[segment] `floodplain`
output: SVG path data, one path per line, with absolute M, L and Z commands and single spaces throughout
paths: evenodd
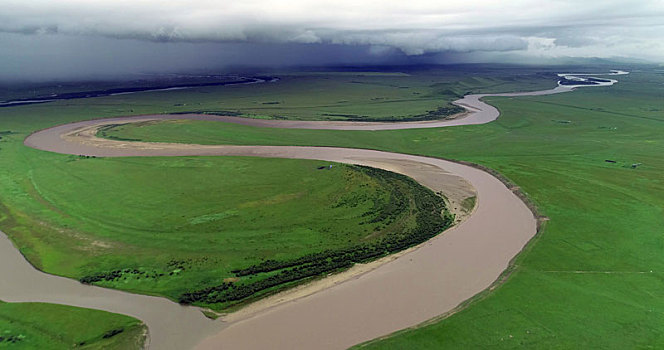
M 522 190 L 544 218 L 538 236 L 514 262 L 505 281 L 492 290 L 481 294 L 448 318 L 365 345 L 371 348 L 491 347 L 508 348 L 519 346 L 542 347 L 635 347 L 662 343 L 661 300 L 655 297 L 662 286 L 661 232 L 662 216 L 662 121 L 662 74 L 648 67 L 619 78 L 619 83 L 610 87 L 595 87 L 557 95 L 514 98 L 490 97 L 485 100 L 500 109 L 501 117 L 490 124 L 449 128 L 389 131 L 344 131 L 269 129 L 207 121 L 169 121 L 118 126 L 102 131 L 112 139 L 206 144 L 301 145 L 364 148 L 453 159 L 479 164 L 498 172 Z M 172 103 L 174 99 L 195 100 L 195 90 L 106 97 L 3 109 L 0 151 L 3 215 L 0 225 L 36 267 L 79 278 L 133 264 L 139 267 L 140 254 L 99 253 L 116 245 L 149 247 L 144 256 L 157 256 L 158 264 L 168 264 L 173 255 L 154 255 L 154 251 L 202 250 L 210 238 L 181 240 L 162 234 L 159 241 L 136 235 L 121 235 L 127 226 L 139 232 L 187 231 L 187 225 L 210 225 L 219 218 L 192 204 L 191 214 L 183 219 L 173 214 L 183 210 L 167 205 L 184 200 L 177 191 L 189 191 L 215 204 L 214 192 L 195 187 L 194 182 L 217 187 L 216 176 L 238 181 L 312 177 L 336 176 L 328 181 L 337 185 L 340 177 L 363 171 L 335 164 L 329 171 L 316 168 L 330 164 L 313 161 L 259 160 L 223 160 L 196 158 L 163 159 L 137 158 L 116 160 L 57 155 L 30 149 L 20 143 L 30 132 L 68 121 L 131 114 L 226 110 L 227 102 L 200 102 L 202 110 Z M 343 119 L 352 114 L 380 118 L 417 116 L 442 105 L 427 99 L 395 102 L 396 114 L 386 104 L 369 102 L 386 94 L 383 89 L 399 78 L 389 75 L 382 84 L 363 84 L 365 102 L 339 107 L 289 105 L 266 93 L 253 98 L 253 107 L 243 107 L 239 96 L 236 106 L 245 116 L 298 119 L 332 117 Z M 163 294 L 174 298 L 182 292 L 177 283 L 160 285 L 132 275 L 124 286 L 107 285 L 145 293 Z M 540 76 L 532 76 L 532 85 L 511 83 L 515 91 L 548 84 Z M 301 84 L 301 92 L 293 85 L 285 96 L 305 95 L 314 85 Z M 152 196 L 145 207 L 131 205 L 133 196 Z M 89 227 L 96 239 L 81 236 L 71 228 Z M 320 86 L 333 87 L 324 76 L 307 77 Z M 149 276 L 174 272 L 150 267 Z M 156 217 L 154 204 L 172 211 Z M 398 112 L 417 102 L 418 107 L 410 114 Z M 176 174 L 181 181 L 168 182 L 166 174 Z M 255 108 L 255 101 L 280 102 Z M 316 207 L 324 197 L 303 204 Z M 473 89 L 492 87 L 485 80 Z M 187 164 L 193 164 L 200 172 L 186 171 Z M 103 215 L 127 218 L 119 223 Z M 168 227 L 149 231 L 154 223 Z M 359 239 L 353 225 L 347 232 Z M 65 249 L 79 249 L 74 256 Z M 73 175 L 79 181 L 63 181 Z M 96 206 L 102 200 L 111 207 Z M 339 191 L 330 185 L 328 194 Z M 165 183 L 172 193 L 162 191 Z M 107 175 L 121 173 L 119 179 Z M 430 89 L 435 83 L 421 84 Z M 72 207 L 58 208 L 63 202 Z

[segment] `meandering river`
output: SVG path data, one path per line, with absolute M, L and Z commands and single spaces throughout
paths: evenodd
M 354 130 L 380 130 L 437 127 L 487 123 L 499 117 L 499 110 L 479 100 L 487 96 L 533 96 L 571 91 L 577 86 L 561 85 L 554 89 L 535 92 L 469 95 L 455 102 L 469 110 L 463 118 L 449 120 L 401 123 L 368 123 L 313 121 L 276 121 L 202 115 L 181 115 L 124 117 L 76 122 L 35 132 L 25 140 L 25 145 L 42 150 L 68 154 L 110 157 L 210 155 L 314 159 L 372 166 L 403 173 L 436 191 L 445 191 L 450 176 L 461 178 L 474 188 L 478 199 L 476 209 L 466 220 L 407 253 L 370 271 L 330 286 L 316 293 L 277 304 L 231 320 L 208 320 L 196 307 L 184 307 L 163 298 L 139 295 L 85 285 L 73 280 L 46 274 L 33 268 L 14 247 L 4 234 L 0 233 L 0 299 L 11 302 L 33 301 L 57 303 L 99 309 L 133 316 L 145 322 L 149 328 L 151 349 L 184 349 L 196 347 L 206 349 L 342 349 L 422 322 L 450 311 L 466 300 L 489 287 L 497 280 L 512 260 L 536 233 L 536 220 L 529 208 L 497 178 L 477 168 L 441 159 L 370 150 L 324 147 L 195 145 L 117 141 L 97 138 L 94 131 L 104 124 L 159 119 L 196 119 L 215 120 L 264 127 Z

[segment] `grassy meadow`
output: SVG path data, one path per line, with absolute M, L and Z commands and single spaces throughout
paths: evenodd
M 176 300 L 183 293 L 214 286 L 227 279 L 238 279 L 231 271 L 243 269 L 266 260 L 283 260 L 331 249 L 340 249 L 371 242 L 415 227 L 415 215 L 411 213 L 412 201 L 389 217 L 380 216 L 390 204 L 394 182 L 403 187 L 402 195 L 411 199 L 410 187 L 417 185 L 400 181 L 389 182 L 369 174 L 361 168 L 317 161 L 223 157 L 137 158 L 82 158 L 26 149 L 20 142 L 6 142 L 2 150 L 3 160 L 14 166 L 4 168 L 4 191 L 14 193 L 13 198 L 2 203 L 2 228 L 20 248 L 22 253 L 39 269 L 103 286 L 148 294 L 164 295 Z M 248 283 L 266 276 L 246 276 L 239 283 Z
M 347 268 L 349 263 L 375 258 L 395 248 L 383 249 L 387 241 L 397 241 L 391 246 L 403 248 L 419 242 L 406 240 L 405 236 L 418 236 L 422 230 L 438 233 L 447 224 L 422 221 L 418 214 L 422 199 L 437 197 L 411 181 L 362 168 L 316 161 L 225 157 L 133 158 L 88 158 L 38 151 L 23 146 L 22 141 L 31 131 L 69 121 L 122 114 L 128 106 L 143 113 L 157 113 L 162 107 L 178 111 L 172 100 L 198 94 L 212 101 L 205 88 L 74 100 L 1 109 L 0 169 L 0 225 L 31 263 L 43 271 L 78 279 L 83 282 L 140 293 L 166 296 L 172 299 L 222 310 L 331 271 Z M 283 87 L 282 95 L 294 97 L 296 92 Z M 279 91 L 280 82 L 268 86 Z M 378 93 L 372 86 L 365 95 Z M 259 83 L 241 88 L 262 87 Z M 226 290 L 230 283 L 239 288 Z M 319 79 L 327 80 L 327 73 Z
M 516 260 L 507 281 L 492 292 L 479 295 L 467 307 L 447 318 L 364 345 L 371 349 L 492 348 L 658 348 L 664 346 L 664 300 L 660 297 L 664 284 L 664 140 L 664 73 L 646 70 L 619 77 L 620 82 L 613 87 L 589 88 L 558 95 L 518 98 L 487 98 L 503 113 L 497 121 L 485 125 L 435 129 L 366 132 L 260 129 L 228 124 L 196 121 L 156 123 L 138 127 L 127 125 L 110 131 L 113 135 L 155 141 L 209 143 L 315 145 L 369 148 L 471 161 L 495 169 L 517 184 L 537 205 L 541 214 L 549 218 L 539 234 Z
M 23 349 L 46 350 L 69 349 L 115 349 L 119 350 L 132 349 L 142 349 L 145 338 L 145 326 L 139 321 L 130 317 L 106 312 L 59 305 L 39 303 L 6 303 L 0 301 L 0 349 Z
M 100 110 L 117 115 L 197 112 L 271 119 L 330 120 L 412 120 L 442 117 L 459 112 L 458 108 L 448 104 L 468 93 L 526 90 L 537 90 L 555 87 L 556 76 L 551 72 L 525 68 L 521 70 L 510 68 L 479 68 L 465 70 L 431 69 L 403 73 L 357 72 L 312 72 L 308 73 L 286 72 L 276 75 L 280 80 L 273 83 L 207 87 L 179 90 L 111 96 L 91 99 L 77 99 L 54 102 L 43 106 L 51 114 L 53 108 L 78 106 L 99 114 L 88 114 L 85 119 L 101 117 Z M 0 98 L 33 97 L 36 91 L 25 88 L 14 92 L 0 86 Z M 49 89 L 42 87 L 35 90 L 40 94 L 75 92 L 76 86 L 66 85 Z M 108 83 L 101 84 L 81 83 L 78 90 L 95 90 L 115 85 Z
M 225 111 L 230 104 L 249 116 L 266 117 L 285 109 L 287 118 L 317 119 L 327 112 L 362 111 L 362 115 L 377 119 L 394 116 L 399 109 L 421 114 L 470 90 L 513 88 L 523 82 L 531 89 L 550 86 L 549 73 L 528 73 L 516 78 L 501 70 L 472 74 L 436 70 L 411 74 L 347 73 L 284 74 L 276 83 L 189 89 L 70 100 L 0 109 L 0 228 L 6 232 L 32 264 L 46 272 L 75 278 L 84 282 L 141 293 L 159 295 L 224 310 L 239 301 L 218 297 L 218 288 L 230 283 L 252 286 L 288 270 L 280 269 L 239 276 L 237 271 L 276 261 L 281 263 L 327 251 L 339 251 L 357 246 L 359 250 L 344 253 L 355 261 L 364 261 L 366 256 L 380 256 L 362 248 L 408 234 L 430 224 L 417 221 L 415 196 L 427 199 L 431 194 L 407 180 L 368 173 L 366 169 L 339 165 L 322 171 L 317 168 L 329 164 L 314 161 L 216 157 L 102 159 L 53 154 L 24 147 L 21 142 L 31 131 L 71 121 L 119 115 L 190 111 L 192 105 L 204 112 Z M 261 289 L 254 297 L 291 285 L 293 281 Z M 314 257 L 305 258 L 306 267 L 318 272 Z M 395 212 L 394 190 L 405 200 Z M 66 86 L 67 92 L 75 91 L 75 87 Z M 350 102 L 331 103 L 344 98 Z M 280 104 L 262 103 L 279 100 Z
M 664 74 L 646 69 L 618 78 L 621 82 L 611 87 L 589 88 L 558 95 L 520 98 L 488 98 L 503 113 L 497 121 L 484 125 L 434 129 L 391 131 L 344 131 L 265 129 L 205 121 L 168 122 L 121 126 L 106 131 L 110 136 L 143 140 L 196 143 L 341 146 L 377 149 L 470 161 L 495 169 L 518 185 L 536 203 L 541 214 L 549 217 L 539 234 L 516 260 L 507 281 L 491 292 L 478 296 L 464 309 L 447 318 L 364 345 L 376 349 L 490 348 L 658 348 L 664 346 L 664 300 L 660 297 L 664 284 L 664 101 Z M 210 278 L 193 266 L 199 262 L 192 251 L 211 249 L 212 244 L 230 244 L 211 232 L 225 229 L 228 209 L 222 205 L 232 197 L 217 197 L 220 192 L 235 191 L 223 185 L 226 180 L 235 182 L 241 195 L 264 204 L 240 214 L 257 229 L 270 226 L 260 220 L 301 201 L 287 201 L 275 209 L 267 194 L 283 199 L 306 190 L 313 197 L 307 210 L 325 214 L 305 223 L 292 213 L 293 229 L 307 224 L 323 231 L 327 224 L 344 230 L 338 241 L 358 239 L 364 234 L 356 216 L 369 207 L 339 209 L 338 216 L 325 205 L 325 193 L 339 194 L 341 186 L 356 186 L 355 193 L 378 196 L 385 187 L 355 169 L 339 166 L 324 171 L 315 169 L 321 162 L 193 157 L 171 158 L 81 159 L 28 149 L 20 142 L 31 131 L 69 121 L 132 114 L 193 111 L 232 111 L 251 117 L 309 119 L 347 119 L 323 114 L 353 114 L 375 118 L 417 115 L 441 106 L 467 92 L 494 92 L 550 88 L 556 84 L 550 75 L 525 75 L 509 80 L 507 72 L 474 74 L 415 73 L 408 75 L 309 74 L 286 76 L 278 83 L 125 95 L 0 109 L 0 199 L 0 226 L 36 266 L 75 278 L 133 263 L 142 278 L 117 279 L 111 287 L 175 296 L 183 284 Z M 249 243 L 237 247 L 252 257 L 268 243 L 246 232 Z M 280 243 L 300 248 L 318 244 L 322 235 L 306 235 Z M 224 256 L 200 266 L 224 266 L 225 271 L 250 261 Z M 168 263 L 172 257 L 190 264 L 176 274 Z M 259 179 L 278 188 L 253 190 Z M 349 180 L 346 174 L 355 174 L 359 182 Z M 188 200 L 188 190 L 200 197 Z M 238 220 L 234 229 L 246 226 Z M 373 98 L 389 97 L 393 102 Z M 184 202 L 192 211 L 182 210 Z

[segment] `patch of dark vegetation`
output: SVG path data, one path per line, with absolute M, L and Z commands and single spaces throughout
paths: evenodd
M 224 282 L 218 285 L 181 294 L 178 299 L 180 303 L 187 304 L 199 303 L 204 304 L 214 304 L 241 301 L 265 291 L 272 291 L 291 283 L 298 282 L 348 268 L 354 264 L 368 261 L 412 247 L 428 240 L 452 225 L 455 217 L 447 211 L 443 199 L 430 190 L 420 185 L 406 176 L 378 169 L 361 166 L 353 166 L 366 174 L 389 183 L 392 190 L 386 205 L 374 207 L 367 215 L 367 222 L 391 222 L 401 215 L 411 210 L 416 211 L 414 227 L 395 233 L 390 233 L 374 242 L 368 243 L 360 243 L 355 246 L 342 249 L 333 249 L 306 255 L 294 259 L 282 260 L 269 260 L 244 268 L 231 271 L 238 277 L 255 277 L 246 282 Z M 263 274 L 271 274 L 264 278 L 257 280 Z
M 0 335 L 0 344 L 4 343 L 9 344 L 14 344 L 22 341 L 25 337 L 22 335 Z
M 172 276 L 177 275 L 185 271 L 203 267 L 211 263 L 219 262 L 204 256 L 200 258 L 172 259 L 168 261 L 165 265 L 160 268 L 149 269 L 132 267 L 102 272 L 97 272 L 81 277 L 79 281 L 85 284 L 93 284 L 101 282 L 112 282 L 130 279 L 158 279 L 167 276 Z
M 610 163 L 617 163 L 617 161 L 608 159 L 606 159 L 605 162 Z
M 124 332 L 124 329 L 122 328 L 117 328 L 119 329 L 114 329 L 107 332 L 102 336 L 103 339 L 107 339 L 122 333 Z
M 259 292 L 278 286 L 342 269 L 350 268 L 354 262 L 350 260 L 326 260 L 324 261 L 317 261 L 305 266 L 297 266 L 266 278 L 255 282 L 244 284 L 237 284 L 224 282 L 222 285 L 206 289 L 202 291 L 196 291 L 184 294 L 179 298 L 179 302 L 185 304 L 190 304 L 196 302 L 210 303 L 208 304 L 238 301 L 245 299 Z M 210 289 L 213 293 L 205 293 Z
M 464 108 L 457 105 L 449 104 L 443 107 L 438 107 L 437 109 L 428 111 L 424 114 L 417 115 L 412 117 L 413 119 L 426 120 L 432 120 L 443 119 L 448 116 L 464 112 L 465 110 Z
M 155 270 L 147 271 L 134 268 L 128 268 L 124 269 L 118 269 L 106 272 L 102 272 L 84 276 L 78 279 L 82 284 L 92 284 L 100 282 L 107 282 L 130 278 L 138 279 L 142 278 L 157 278 L 165 276 L 165 272 Z
M 377 118 L 367 116 L 357 117 L 348 117 L 347 120 L 352 121 L 379 122 L 400 122 L 417 121 L 440 120 L 446 119 L 452 116 L 465 111 L 463 107 L 451 104 L 439 107 L 434 110 L 430 110 L 425 113 L 416 115 L 406 116 L 401 116 Z
M 6 130 L 8 131 L 0 131 L 0 140 L 4 139 L 3 138 L 3 136 L 14 134 L 15 134 L 14 132 L 10 131 Z
M 193 258 L 181 259 L 172 259 L 165 265 L 168 270 L 174 271 L 178 270 L 183 271 L 190 269 L 192 269 L 197 266 L 204 265 L 210 262 L 210 259 L 206 256 L 194 259 Z
M 80 278 L 79 281 L 84 284 L 91 284 L 96 282 L 114 280 L 123 276 L 123 270 L 114 270 L 112 271 L 103 273 L 99 273 L 92 275 L 85 276 Z M 135 270 L 135 274 L 139 272 L 138 270 Z
M 190 111 L 186 111 L 174 112 L 168 113 L 174 115 L 193 114 L 213 115 L 222 116 L 240 116 L 244 115 L 239 111 L 221 110 L 194 110 Z
M 178 299 L 179 303 L 184 304 L 191 304 L 195 302 L 199 302 L 209 300 L 214 300 L 225 291 L 233 287 L 235 285 L 230 282 L 224 282 L 219 285 L 198 290 L 181 294 Z
M 76 161 L 87 159 L 96 159 L 97 157 L 98 156 L 80 155 L 71 155 L 67 158 L 67 162 L 71 162 Z
M 361 117 L 356 114 L 349 114 L 331 113 L 322 113 L 321 116 L 343 117 L 346 118 L 359 118 Z M 363 118 L 371 118 L 368 116 L 361 116 L 362 121 L 363 120 L 367 120 Z
M 562 79 L 558 81 L 560 85 L 599 85 L 599 82 L 593 81 L 588 80 L 590 79 L 584 80 L 578 80 L 566 79 Z
M 130 141 L 134 142 L 139 141 L 143 141 L 139 139 L 129 138 L 120 137 L 112 135 L 108 135 L 104 132 L 101 133 L 101 137 L 102 136 L 109 139 L 113 140 L 122 141 Z

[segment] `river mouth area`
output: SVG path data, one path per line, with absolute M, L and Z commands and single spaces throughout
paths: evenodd
M 131 315 L 145 321 L 150 329 L 150 348 L 165 349 L 202 348 L 282 349 L 303 348 L 340 349 L 412 326 L 447 312 L 493 284 L 537 231 L 537 221 L 530 209 L 496 177 L 476 168 L 440 159 L 368 150 L 324 147 L 264 146 L 227 146 L 130 142 L 96 138 L 94 130 L 104 124 L 160 119 L 194 119 L 253 122 L 245 118 L 190 115 L 167 115 L 111 118 L 61 125 L 34 133 L 24 141 L 27 146 L 51 152 L 102 157 L 211 155 L 314 159 L 372 166 L 405 174 L 435 191 L 447 191 L 452 181 L 458 181 L 457 191 L 477 194 L 477 207 L 466 220 L 414 249 L 401 253 L 382 264 L 339 281 L 328 282 L 324 287 L 293 297 L 280 300 L 218 321 L 208 320 L 197 308 L 181 306 L 162 298 L 144 296 L 82 285 L 75 281 L 40 273 L 28 264 L 3 234 L 0 238 L 3 280 L 12 281 L 0 287 L 0 298 L 9 301 L 43 301 L 87 307 Z M 468 95 L 456 102 L 470 111 L 464 118 L 431 122 L 347 124 L 343 122 L 311 122 L 260 120 L 252 126 L 346 130 L 387 130 L 489 123 L 500 115 L 497 109 L 481 101 L 486 96 L 529 96 L 572 91 L 574 87 L 560 86 L 551 90 L 523 93 Z

